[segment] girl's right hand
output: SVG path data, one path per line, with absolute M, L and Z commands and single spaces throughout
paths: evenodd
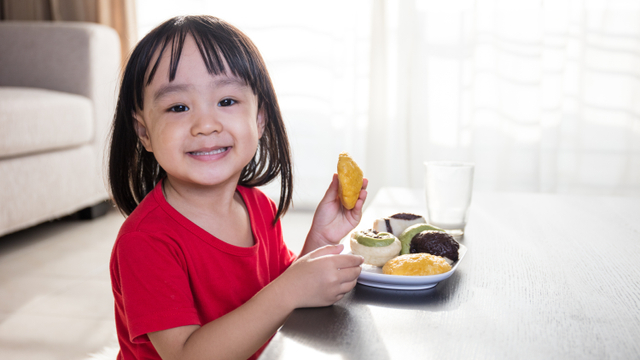
M 294 308 L 328 306 L 333 304 L 339 300 L 354 287 L 361 270 L 360 266 L 364 261 L 363 257 L 350 254 L 340 254 L 344 246 L 340 245 L 330 245 L 319 248 L 297 259 L 277 280 L 284 288 L 284 295 Z

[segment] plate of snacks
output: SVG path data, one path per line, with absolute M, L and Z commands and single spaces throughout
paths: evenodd
M 373 228 L 365 230 L 358 230 L 351 233 L 349 240 L 350 252 L 364 257 L 365 262 L 362 266 L 362 271 L 358 279 L 358 283 L 369 286 L 388 289 L 409 290 L 417 290 L 433 288 L 440 282 L 450 277 L 454 272 L 466 253 L 466 247 L 458 242 L 443 230 L 427 223 L 423 216 L 405 213 L 399 213 L 386 218 L 374 220 Z

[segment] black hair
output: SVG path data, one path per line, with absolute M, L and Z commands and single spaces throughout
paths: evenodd
M 166 174 L 152 153 L 147 152 L 136 134 L 133 115 L 144 107 L 144 90 L 152 81 L 163 53 L 170 50 L 169 81 L 174 81 L 185 40 L 188 35 L 193 37 L 209 74 L 216 75 L 229 72 L 242 79 L 251 87 L 258 100 L 258 108 L 265 112 L 265 128 L 255 155 L 244 168 L 240 176 L 239 185 L 250 187 L 265 185 L 280 176 L 280 199 L 274 223 L 287 211 L 292 202 L 293 183 L 291 154 L 285 127 L 272 83 L 264 62 L 258 50 L 249 38 L 234 26 L 214 16 L 198 16 L 181 16 L 170 19 L 155 28 L 136 45 L 124 69 L 112 128 L 108 168 L 109 184 L 114 202 L 124 215 L 129 215 Z M 157 58 L 152 65 L 152 60 L 157 54 Z

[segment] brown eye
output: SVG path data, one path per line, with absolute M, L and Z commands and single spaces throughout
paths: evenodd
M 218 103 L 218 106 L 222 106 L 222 107 L 226 106 L 230 106 L 236 103 L 236 101 L 231 99 L 224 99 Z
M 189 110 L 189 108 L 184 105 L 176 105 L 169 108 L 169 111 L 174 112 L 183 112 Z

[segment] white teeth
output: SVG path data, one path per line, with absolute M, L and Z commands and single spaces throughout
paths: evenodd
M 219 149 L 207 152 L 200 152 L 198 151 L 194 152 L 190 152 L 191 154 L 196 155 L 212 155 L 224 152 L 225 151 L 229 148 L 228 147 L 224 147 Z

